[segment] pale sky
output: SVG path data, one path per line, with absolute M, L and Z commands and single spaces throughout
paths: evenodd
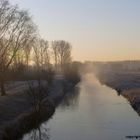
M 28 9 L 31 14 L 35 22 L 38 26 L 41 34 L 43 38 L 47 39 L 48 41 L 57 40 L 65 40 L 71 43 L 73 47 L 73 59 L 82 61 L 87 60 L 98 61 L 131 60 L 140 59 L 140 0 L 10 0 L 13 4 L 17 3 L 21 8 Z

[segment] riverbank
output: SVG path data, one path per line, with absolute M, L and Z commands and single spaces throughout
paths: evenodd
M 81 76 L 81 81 L 78 85 L 79 90 L 75 93 L 71 94 L 66 94 L 65 99 L 61 103 L 56 109 L 56 113 L 52 116 L 54 117 L 46 123 L 44 122 L 39 129 L 32 131 L 28 134 L 24 135 L 23 140 L 39 139 L 44 140 L 125 140 L 127 136 L 131 135 L 134 136 L 139 134 L 140 127 L 139 124 L 139 117 L 124 98 L 120 96 L 117 96 L 117 92 L 109 87 L 101 85 L 96 77 L 92 73 L 88 73 Z
M 28 87 L 26 82 L 20 82 L 16 83 L 16 81 L 13 86 L 11 85 L 7 86 L 8 95 L 0 98 L 0 139 L 3 140 L 13 140 L 21 138 L 23 134 L 24 134 L 35 128 L 39 127 L 42 122 L 46 121 L 51 118 L 55 111 L 55 108 L 59 103 L 68 91 L 72 88 L 74 88 L 75 84 L 73 85 L 65 80 L 61 78 L 59 78 L 54 80 L 52 85 L 48 90 L 47 88 L 46 93 L 43 93 L 43 97 L 40 102 L 38 106 L 36 108 L 34 103 L 33 105 L 34 97 L 27 93 L 29 87 Z M 33 84 L 35 89 L 36 84 Z
M 118 95 L 122 95 L 124 97 L 128 100 L 135 111 L 140 115 L 140 73 L 138 72 L 129 72 L 125 71 L 127 72 L 122 71 L 124 72 L 118 71 L 119 72 L 108 71 L 104 72 L 106 71 L 102 72 L 101 72 L 96 75 L 101 83 L 106 85 L 114 89 L 118 92 Z

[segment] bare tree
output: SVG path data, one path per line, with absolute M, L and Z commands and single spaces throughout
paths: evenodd
M 52 47 L 54 55 L 55 60 L 55 64 L 60 66 L 61 70 L 62 71 L 63 71 L 67 64 L 68 65 L 70 62 L 71 64 L 71 48 L 72 48 L 70 44 L 70 43 L 67 42 L 62 40 L 58 40 L 60 41 L 55 41 L 52 43 Z
M 31 53 L 32 45 L 30 44 L 28 45 L 24 48 L 25 60 L 25 64 L 28 68 L 29 64 L 30 56 Z
M 56 71 L 58 68 L 58 42 L 56 41 L 52 41 L 52 51 L 54 59 L 54 63 Z
M 29 64 L 31 51 L 34 44 L 35 40 L 37 36 L 37 31 L 36 33 L 37 29 L 36 24 L 35 26 L 33 22 L 30 22 L 30 25 L 28 26 L 26 31 L 28 31 L 26 33 L 25 42 L 23 42 L 23 47 L 24 45 L 23 49 L 25 61 L 26 66 L 28 67 Z
M 46 74 L 49 64 L 50 60 L 49 55 L 49 46 L 48 41 L 45 40 L 40 38 L 36 38 L 34 41 L 32 49 L 33 54 L 32 52 L 32 56 L 33 58 L 32 60 L 34 61 L 35 71 L 36 76 L 34 77 L 36 81 L 37 82 L 33 81 L 37 84 L 35 88 L 32 83 L 31 85 L 30 83 L 32 82 L 28 82 L 29 88 L 30 86 L 29 90 L 29 94 L 30 94 L 32 98 L 33 96 L 35 106 L 40 106 L 41 103 L 44 97 L 44 95 L 46 96 L 48 92 L 48 88 L 46 82 L 47 84 Z
M 1 28 L 0 37 L 0 77 L 1 95 L 5 95 L 6 93 L 4 86 L 5 80 L 5 76 L 8 69 L 12 63 L 18 51 L 26 46 L 27 46 L 29 37 L 34 34 L 35 29 L 34 31 L 33 25 L 34 25 L 32 21 L 30 16 L 29 16 L 27 11 L 19 10 L 17 6 L 11 6 L 7 0 L 2 0 L 0 3 L 0 30 Z
M 39 69 L 45 69 L 49 67 L 50 62 L 49 47 L 48 41 L 46 41 L 42 39 L 37 39 L 35 42 L 34 47 L 33 45 L 34 57 L 34 61 L 36 65 Z
M 42 79 L 46 81 L 48 87 L 50 87 L 50 86 L 52 83 L 54 76 L 54 72 L 52 68 L 52 66 L 50 62 L 50 52 L 49 45 L 48 41 L 38 38 L 40 39 L 37 39 L 34 45 L 33 49 L 34 53 L 33 53 L 35 65 L 36 66 L 37 74 L 36 74 L 38 77 L 38 81 L 40 81 L 40 84 Z

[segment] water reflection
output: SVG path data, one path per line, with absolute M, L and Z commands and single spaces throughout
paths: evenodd
M 47 135 L 41 138 L 53 140 L 89 140 L 93 139 L 98 140 L 125 140 L 127 136 L 132 135 L 139 135 L 139 131 L 140 127 L 139 122 L 139 118 L 133 110 L 128 103 L 122 96 L 118 96 L 116 91 L 100 84 L 96 78 L 91 74 L 85 74 L 82 79 L 82 81 L 79 86 L 79 88 L 77 88 L 72 92 L 67 93 L 65 97 L 57 109 L 55 114 L 52 119 L 46 125 L 46 123 L 41 126 L 42 131 L 44 127 L 49 131 L 43 132 Z M 29 140 L 30 138 L 27 134 L 27 139 L 23 140 Z
M 71 92 L 66 93 L 66 94 L 59 106 L 61 109 L 69 108 L 73 109 L 77 107 L 79 103 L 79 99 L 80 91 L 79 87 L 75 87 L 75 88 L 70 91 Z
M 139 118 L 127 102 L 122 96 L 118 96 L 116 91 L 112 89 L 105 86 L 101 85 L 94 75 L 92 73 L 90 74 L 83 74 L 82 80 L 79 86 L 80 88 L 80 93 L 78 99 L 78 107 L 77 107 L 73 109 L 69 109 L 69 108 L 64 110 L 60 108 L 57 109 L 55 114 L 52 120 L 48 122 L 48 126 L 45 126 L 50 128 L 51 134 L 51 140 L 93 140 L 91 139 L 100 140 L 125 140 L 126 136 L 133 135 L 138 135 L 139 133 L 140 126 L 139 125 Z
M 40 127 L 34 130 L 31 131 L 33 132 L 29 133 L 31 134 L 25 135 L 23 139 L 26 140 L 50 140 L 50 135 L 49 134 L 50 130 L 51 129 L 47 128 L 46 127 L 47 124 L 44 125 L 46 126 L 43 125 Z
M 64 110 L 69 108 L 73 110 L 74 109 L 77 107 L 78 107 L 79 101 L 80 90 L 78 86 L 72 89 L 69 92 L 65 93 L 65 95 L 63 99 L 59 105 L 58 108 Z M 47 124 L 47 123 L 48 122 L 44 123 L 38 128 L 33 130 L 28 134 L 26 134 L 23 138 L 23 140 L 50 140 L 51 136 L 50 138 L 50 129 Z

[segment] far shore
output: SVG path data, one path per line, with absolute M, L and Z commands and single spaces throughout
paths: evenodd
M 121 95 L 127 99 L 133 108 L 138 114 L 139 116 L 140 114 L 140 73 L 130 72 L 132 73 L 128 72 L 120 72 L 122 71 L 116 72 L 111 71 L 107 72 L 99 72 L 101 73 L 96 75 L 99 80 L 102 83 L 100 84 L 104 84 L 116 90 L 119 96 L 120 95 Z

